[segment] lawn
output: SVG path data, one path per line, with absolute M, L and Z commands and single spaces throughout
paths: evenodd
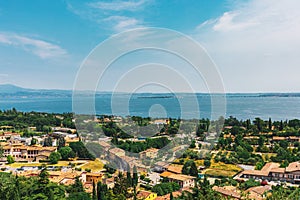
M 96 161 L 89 161 L 85 164 L 79 167 L 84 170 L 85 169 L 91 169 L 92 172 L 96 172 L 102 170 L 104 165 L 99 159 L 94 160 Z
M 212 160 L 211 162 L 211 166 L 202 173 L 213 176 L 216 176 L 231 177 L 238 173 L 239 172 L 243 170 L 239 167 L 235 165 L 231 164 L 226 164 L 221 162 L 217 162 L 217 163 Z
M 214 169 L 208 169 L 206 170 L 205 170 L 204 174 L 211 176 L 224 177 L 231 177 L 235 175 L 237 173 L 233 171 L 222 170 Z

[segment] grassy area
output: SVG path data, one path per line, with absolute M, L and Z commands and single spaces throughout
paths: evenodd
M 104 165 L 99 159 L 94 160 L 96 161 L 87 161 L 89 162 L 85 164 L 81 166 L 80 166 L 83 170 L 86 169 L 91 169 L 92 173 L 93 172 L 99 171 L 103 169 Z
M 20 163 L 16 162 L 16 163 L 9 164 L 8 166 L 15 168 L 19 168 L 23 166 L 26 167 L 40 166 L 43 164 L 41 163 Z
M 208 169 L 203 172 L 207 175 L 212 176 L 221 177 L 219 176 L 224 177 L 231 177 L 235 175 L 237 173 L 233 171 L 222 170 L 214 169 Z
M 207 168 L 204 172 L 204 174 L 210 175 L 212 176 L 216 176 L 231 177 L 238 173 L 239 172 L 243 170 L 239 167 L 235 165 L 231 164 L 226 164 L 221 162 L 217 162 L 217 163 L 212 160 L 211 163 L 211 165 L 208 170 Z

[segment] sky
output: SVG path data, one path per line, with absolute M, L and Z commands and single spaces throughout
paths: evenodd
M 0 84 L 14 84 L 25 88 L 66 89 L 72 89 L 84 60 L 97 45 L 118 33 L 137 28 L 157 27 L 174 30 L 184 34 L 198 42 L 206 51 L 217 67 L 218 71 L 223 82 L 225 92 L 300 92 L 299 76 L 300 72 L 300 11 L 300 1 L 296 0 L 205 0 L 201 1 L 197 0 L 128 0 L 124 1 L 114 0 L 110 1 L 90 0 L 33 0 L 27 1 L 12 0 L 8 1 L 0 1 Z M 134 67 L 133 63 L 144 64 L 154 62 L 170 66 L 182 72 L 182 76 L 191 82 L 197 92 L 208 91 L 204 80 L 198 79 L 185 64 L 169 55 L 157 52 L 139 52 L 121 60 L 112 65 L 106 76 L 100 82 L 99 90 L 109 91 L 115 87 L 119 77 Z M 173 80 L 171 76 L 167 78 L 180 89 L 180 81 Z M 149 74 L 139 74 L 138 79 L 148 78 Z M 114 51 L 115 46 L 111 46 L 107 51 Z M 194 49 L 188 49 L 192 53 Z

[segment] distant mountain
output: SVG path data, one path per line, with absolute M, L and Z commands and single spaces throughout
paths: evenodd
M 43 96 L 44 97 L 71 97 L 72 93 L 72 91 L 71 90 L 67 90 L 47 89 L 33 89 L 23 88 L 15 85 L 9 84 L 3 84 L 1 85 L 0 86 L 0 97 L 7 97 L 5 98 L 12 97 L 39 97 Z
M 16 86 L 17 85 L 7 84 L 3 84 L 1 85 L 0 86 L 0 93 L 15 93 L 20 92 L 29 91 L 32 89 L 28 89 Z

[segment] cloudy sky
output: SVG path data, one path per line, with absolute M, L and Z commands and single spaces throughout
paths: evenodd
M 179 0 L 165 1 L 151 0 L 109 1 L 90 0 L 86 1 L 72 0 L 33 0 L 27 1 L 9 0 L 11 1 L 0 1 L 0 84 L 8 83 L 30 88 L 49 88 L 72 89 L 76 76 L 82 62 L 96 46 L 114 34 L 136 28 L 159 27 L 178 31 L 194 39 L 202 45 L 217 66 L 223 81 L 226 92 L 300 92 L 300 11 L 300 0 L 250 0 L 246 1 L 230 0 L 209 0 L 205 1 L 193 0 Z M 124 66 L 114 64 L 108 77 L 124 73 Z M 110 90 L 117 80 L 107 77 L 102 90 Z M 130 65 L 137 55 L 124 59 L 122 64 L 127 66 L 125 71 L 130 69 Z M 203 83 L 187 73 L 183 75 L 187 79 L 191 79 L 194 85 Z M 183 71 L 187 71 L 182 63 L 172 61 L 169 66 L 180 66 Z M 139 60 L 150 61 L 145 58 L 146 54 L 138 55 Z M 160 60 L 168 60 L 169 56 L 161 53 Z M 201 87 L 196 89 L 201 92 Z

